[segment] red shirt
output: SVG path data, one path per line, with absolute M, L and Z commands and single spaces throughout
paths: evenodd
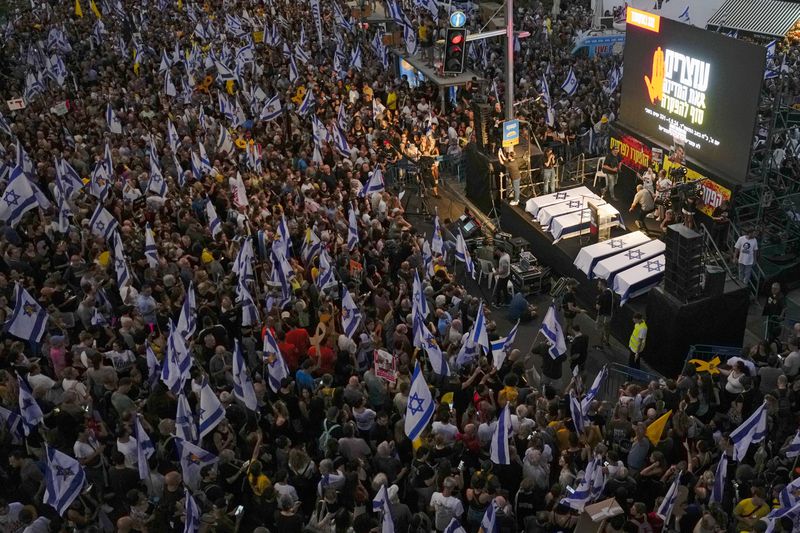
M 283 342 L 279 342 L 278 345 L 284 360 L 290 371 L 290 372 L 294 373 L 297 369 L 299 365 L 299 352 L 295 346 L 295 345 L 285 341 Z
M 293 344 L 299 353 L 304 353 L 308 349 L 310 345 L 308 332 L 302 328 L 294 328 L 286 333 L 285 342 Z
M 334 374 L 335 354 L 333 350 L 326 346 L 322 346 L 320 350 L 320 355 L 318 363 L 319 367 L 316 372 L 317 377 L 325 374 Z M 315 347 L 311 346 L 308 350 L 307 355 L 317 362 L 317 352 Z

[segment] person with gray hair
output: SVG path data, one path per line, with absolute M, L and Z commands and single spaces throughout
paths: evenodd
M 453 494 L 459 484 L 456 479 L 452 477 L 446 477 L 442 485 L 442 492 L 433 492 L 430 502 L 430 508 L 435 512 L 434 524 L 437 531 L 444 531 L 453 518 L 460 520 L 464 512 L 464 508 L 460 499 Z

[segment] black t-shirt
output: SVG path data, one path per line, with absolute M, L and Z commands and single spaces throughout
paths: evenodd
M 613 311 L 613 296 L 612 292 L 609 288 L 605 288 L 597 297 L 596 302 L 599 307 L 598 311 L 598 315 L 605 316 L 611 316 Z
M 574 292 L 567 292 L 563 297 L 562 302 L 562 306 L 565 318 L 573 318 L 576 316 L 576 312 L 570 310 L 570 303 L 575 307 L 577 307 L 577 301 Z
M 609 167 L 613 168 L 618 166 L 620 162 L 620 157 L 610 153 L 606 157 L 605 162 L 604 164 Z M 606 170 L 607 173 L 610 172 Z

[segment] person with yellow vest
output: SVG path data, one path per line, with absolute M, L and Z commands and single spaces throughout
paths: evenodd
M 640 357 L 645 348 L 647 335 L 647 325 L 642 314 L 636 312 L 633 317 L 634 327 L 629 340 L 629 366 L 636 369 L 640 368 Z

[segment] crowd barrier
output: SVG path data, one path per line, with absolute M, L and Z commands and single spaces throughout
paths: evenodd
M 659 374 L 637 369 L 618 363 L 609 363 L 607 366 L 608 374 L 602 385 L 597 398 L 602 401 L 607 401 L 615 403 L 619 397 L 619 390 L 627 384 L 636 384 L 645 387 L 652 381 L 658 381 L 663 378 Z M 591 385 L 591 380 L 587 385 Z

